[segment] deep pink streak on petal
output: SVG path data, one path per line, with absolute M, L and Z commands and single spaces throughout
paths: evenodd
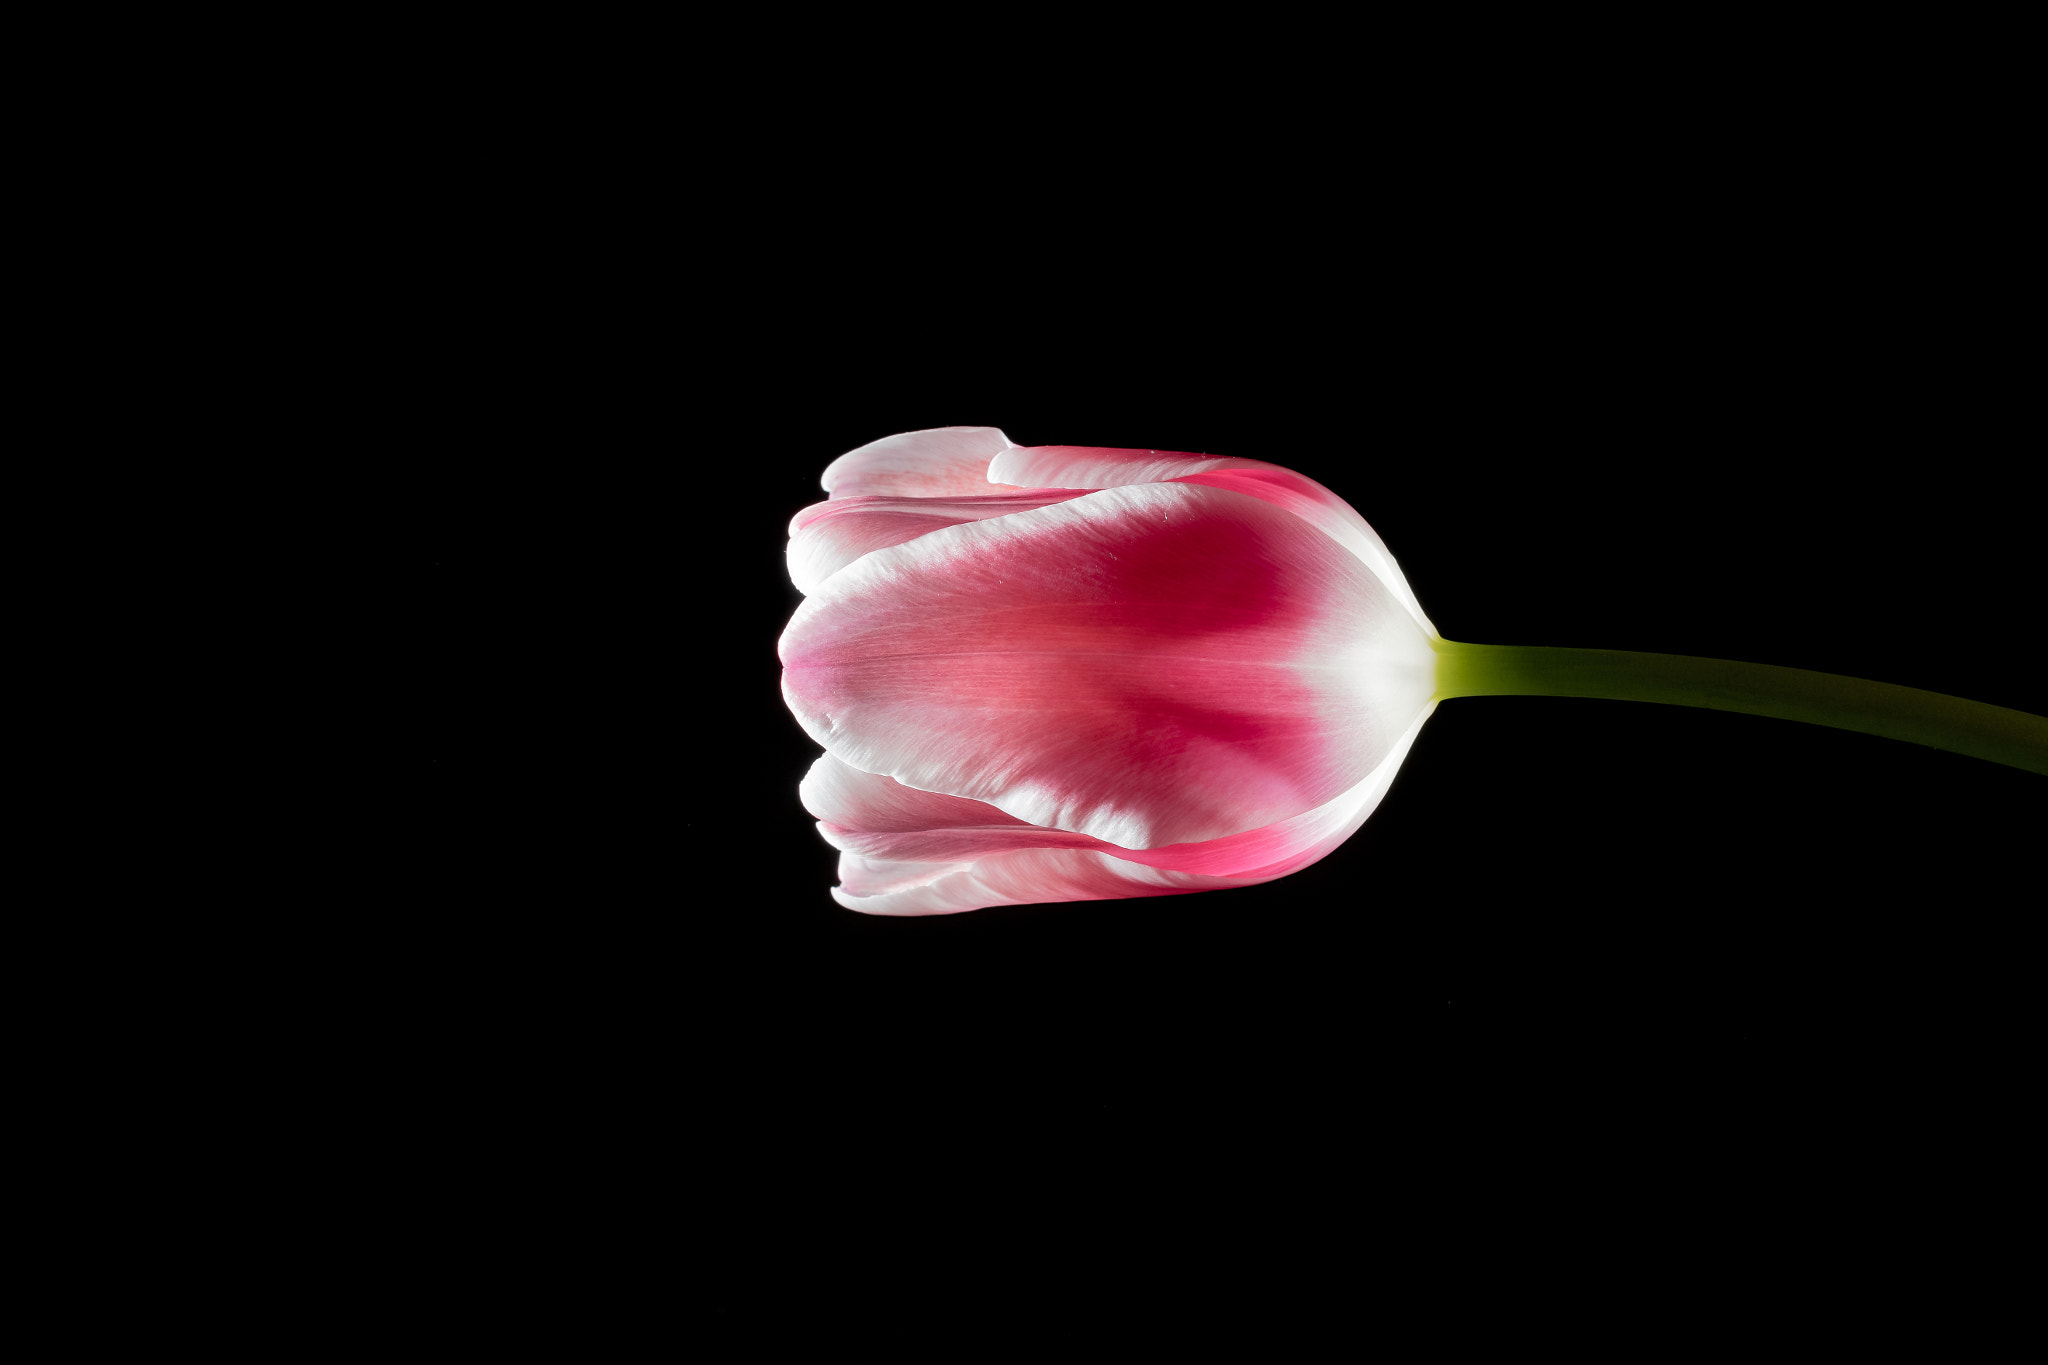
M 989 477 L 1050 487 L 1103 488 L 1150 482 L 1181 481 L 1231 489 L 1281 506 L 1310 522 L 1346 546 L 1375 572 L 1432 638 L 1437 634 L 1383 540 L 1350 504 L 1322 484 L 1286 467 L 1260 460 L 1182 452 L 1062 446 L 1010 447 L 992 457 Z
M 864 496 L 817 503 L 800 511 L 791 522 L 787 561 L 791 579 L 799 590 L 808 594 L 833 573 L 874 550 L 906 542 L 947 526 L 1007 515 L 1086 495 L 1083 489 L 1024 489 L 1014 491 L 936 498 Z
M 1290 818 L 1331 799 L 1367 775 L 1424 703 L 1432 687 L 1427 642 L 1377 578 L 1327 537 L 1271 504 L 1225 490 L 1169 484 L 1121 488 L 996 520 L 955 526 L 871 555 L 835 575 L 798 611 L 783 639 L 785 698 L 816 740 L 857 767 L 898 777 L 907 785 L 985 801 L 1033 824 L 1088 834 L 1130 850 L 1209 839 Z M 1360 657 L 1395 670 L 1396 683 L 1361 683 Z

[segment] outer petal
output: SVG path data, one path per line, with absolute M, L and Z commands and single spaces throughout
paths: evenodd
M 1327 805 L 1267 828 L 1212 841 L 1139 852 L 1113 849 L 1082 836 L 1025 825 L 982 803 L 904 788 L 894 780 L 854 770 L 824 754 L 803 785 L 804 798 L 830 842 L 842 849 L 841 884 L 833 893 L 841 905 L 868 914 L 948 914 L 996 905 L 1142 896 L 1253 885 L 1293 873 L 1321 859 L 1357 832 L 1385 794 L 1433 706 L 1419 713 L 1394 750 L 1368 778 Z M 873 828 L 945 821 L 908 833 L 862 832 L 843 843 L 833 817 Z M 1012 858 L 1019 843 L 1036 840 L 1078 856 L 1035 859 Z M 1086 841 L 1105 861 L 1079 856 L 1080 844 L 1054 844 L 1055 840 Z
M 1321 807 L 1263 828 L 1210 841 L 1145 850 L 1118 850 L 1116 856 L 1163 869 L 1228 877 L 1234 885 L 1251 885 L 1291 874 L 1320 860 L 1355 834 L 1384 798 L 1423 725 L 1436 708 L 1433 700 L 1419 711 L 1383 761 L 1360 783 Z
M 869 552 L 906 542 L 947 526 L 1007 515 L 1086 495 L 1086 490 L 1057 489 L 1026 489 L 1013 492 L 930 498 L 866 496 L 817 503 L 799 512 L 791 522 L 787 561 L 792 582 L 805 594 L 813 593 L 827 577 Z
M 890 833 L 945 828 L 1034 828 L 1025 822 L 983 802 L 907 787 L 890 777 L 859 770 L 828 752 L 819 756 L 798 787 L 802 805 L 820 821 L 875 833 Z
M 1311 522 L 1346 546 L 1375 572 L 1433 639 L 1438 636 L 1385 544 L 1358 512 L 1329 489 L 1304 475 L 1264 461 L 1179 452 L 1060 446 L 1010 447 L 993 457 L 987 477 L 1021 485 L 1097 489 L 1152 482 L 1182 481 L 1232 489 L 1275 503 Z
M 868 861 L 851 852 L 841 855 L 841 885 L 831 893 L 842 906 L 866 913 L 892 915 L 946 914 L 998 905 L 1140 897 L 1229 888 L 1236 882 L 1198 874 L 1156 870 L 1086 850 L 1032 849 L 992 855 L 971 864 L 893 864 L 890 869 L 924 866 L 938 872 L 927 881 L 870 872 Z
M 1284 821 L 1327 803 L 1365 779 L 1389 754 L 1434 693 L 1434 656 L 1421 630 L 1379 579 L 1329 537 L 1269 502 L 1229 490 L 1174 483 L 1118 488 L 997 519 L 956 525 L 869 555 L 837 573 L 798 609 L 782 639 L 785 700 L 813 738 L 852 766 L 919 788 L 984 801 L 1030 824 L 1083 833 L 1130 851 L 1208 840 Z
M 820 756 L 800 786 L 799 795 L 806 808 L 819 819 L 819 831 L 833 847 L 871 859 L 894 861 L 960 861 L 1027 847 L 1111 848 L 1089 836 L 1032 825 L 985 803 L 906 787 L 891 777 L 859 771 L 828 753 Z
M 853 897 L 887 896 L 924 887 L 958 872 L 970 869 L 972 864 L 965 861 L 895 861 L 869 858 L 853 854 L 843 854 L 840 860 L 840 886 L 837 891 Z
M 900 497 L 942 497 L 982 494 L 1004 490 L 992 487 L 987 471 L 992 458 L 1012 445 L 1000 430 L 987 427 L 949 427 L 898 434 L 872 442 L 836 458 L 821 475 L 821 485 L 835 499 L 872 495 Z

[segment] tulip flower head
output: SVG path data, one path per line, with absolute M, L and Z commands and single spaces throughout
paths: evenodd
M 995 428 L 953 427 L 888 437 L 839 457 L 821 479 L 831 497 L 793 519 L 787 563 L 805 598 L 780 639 L 785 701 L 824 751 L 801 785 L 802 801 L 841 856 L 836 900 L 853 910 L 894 915 L 942 914 L 997 905 L 1174 894 L 1265 883 L 1318 861 L 1355 832 L 1378 805 L 1437 699 L 1437 635 L 1384 544 L 1356 511 L 1317 482 L 1269 462 L 1170 452 L 1013 444 Z

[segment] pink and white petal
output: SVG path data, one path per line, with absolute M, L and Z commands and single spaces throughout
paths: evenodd
M 1349 504 L 1318 482 L 1276 465 L 1260 469 L 1230 468 L 1190 475 L 1179 481 L 1231 489 L 1269 500 L 1308 520 L 1357 555 L 1385 584 L 1431 638 L 1440 638 L 1393 556 L 1374 529 Z
M 946 526 L 1003 516 L 1086 495 L 1086 490 L 1029 489 L 1016 492 L 929 498 L 866 496 L 818 503 L 799 512 L 792 521 L 787 556 L 789 575 L 799 591 L 809 594 L 830 575 L 869 552 L 912 540 Z
M 1288 875 L 1320 860 L 1354 835 L 1381 803 L 1436 702 L 1430 701 L 1419 711 L 1389 754 L 1367 778 L 1329 803 L 1284 822 L 1212 841 L 1147 850 L 1111 850 L 1116 857 L 1164 869 L 1231 878 L 1235 884 L 1251 885 Z
M 840 888 L 834 889 L 856 897 L 888 895 L 925 886 L 971 867 L 971 861 L 899 861 L 870 858 L 844 851 L 839 861 Z
M 992 486 L 987 474 L 991 458 L 1012 445 L 999 429 L 986 427 L 947 427 L 898 434 L 877 440 L 838 457 L 824 470 L 820 483 L 834 500 L 869 495 L 901 497 L 942 497 L 981 494 L 1005 490 Z
M 861 771 L 828 752 L 820 755 L 799 784 L 799 798 L 805 809 L 822 822 L 853 829 L 878 832 L 903 832 L 934 828 L 990 826 L 1029 828 L 1027 823 L 982 802 L 909 787 L 885 775 Z
M 1009 482 L 1018 477 L 1028 477 L 1032 482 L 1021 486 L 1102 489 L 1136 484 L 1168 482 L 1191 474 L 1242 466 L 1262 466 L 1262 462 L 1186 452 L 1068 446 L 1010 447 L 992 456 L 988 476 Z
M 857 865 L 849 870 L 849 861 L 859 863 L 858 855 L 844 854 L 841 859 L 842 885 L 832 890 L 838 904 L 863 913 L 905 916 L 949 914 L 1001 905 L 1144 897 L 1230 888 L 1235 883 L 1219 878 L 1149 868 L 1085 850 L 1032 849 L 989 856 L 965 867 L 952 864 L 925 864 L 939 873 L 925 881 L 904 880 L 883 890 L 854 890 L 884 884 Z
M 841 884 L 832 894 L 841 906 L 866 913 L 904 915 L 954 913 L 997 905 L 1148 896 L 1255 885 L 1291 874 L 1321 859 L 1354 835 L 1381 802 L 1434 705 L 1419 713 L 1385 761 L 1364 781 L 1335 800 L 1290 821 L 1225 839 L 1143 852 L 1057 849 L 1081 855 L 1023 859 L 991 846 L 946 860 L 890 860 L 869 850 L 842 845 Z M 922 835 L 988 839 L 1000 835 L 1061 836 L 1064 832 L 984 824 L 978 827 L 873 837 L 915 839 Z M 937 839 L 927 848 L 941 853 Z
M 907 787 L 890 777 L 861 772 L 828 753 L 819 757 L 800 785 L 799 796 L 808 811 L 819 817 L 819 832 L 834 847 L 872 859 L 896 861 L 970 861 L 985 855 L 1033 847 L 1111 849 L 1109 845 L 1085 835 L 1028 824 L 985 803 Z
M 1181 452 L 1060 446 L 1010 447 L 993 457 L 988 477 L 1022 485 L 1098 489 L 1139 483 L 1181 481 L 1233 489 L 1287 508 L 1344 544 L 1376 573 L 1432 638 L 1439 638 L 1383 540 L 1349 503 L 1313 479 L 1270 462 Z
M 1112 846 L 1085 835 L 1031 825 L 945 827 L 903 832 L 876 832 L 819 822 L 818 829 L 828 844 L 843 851 L 891 861 L 969 861 L 996 854 L 1031 848 L 1058 848 L 1115 851 Z
M 1089 835 L 1128 850 L 1196 842 L 1261 828 L 1317 808 L 1358 784 L 1379 765 L 1435 690 L 1434 656 L 1422 631 L 1378 577 L 1329 537 L 1271 502 L 1226 489 L 1167 483 L 1121 487 L 987 521 L 962 523 L 868 555 L 835 574 L 795 612 L 781 642 L 785 701 L 813 738 L 852 767 L 920 789 L 986 802 L 1027 823 Z
M 886 832 L 820 822 L 821 835 L 834 847 L 872 859 L 915 862 L 965 862 L 1019 849 L 1037 847 L 1093 850 L 1117 859 L 1169 871 L 1194 873 L 1228 879 L 1232 885 L 1251 885 L 1288 875 L 1320 860 L 1355 834 L 1380 803 L 1434 705 L 1419 713 L 1393 751 L 1369 777 L 1333 801 L 1297 817 L 1256 830 L 1204 842 L 1144 850 L 1128 850 L 1082 835 L 1015 822 L 998 825 L 990 823 Z

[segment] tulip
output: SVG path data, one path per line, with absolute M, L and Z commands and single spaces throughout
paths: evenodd
M 806 597 L 781 637 L 784 700 L 823 752 L 801 784 L 802 801 L 841 856 L 835 899 L 852 910 L 891 915 L 944 914 L 998 905 L 1178 894 L 1268 882 L 1316 862 L 1356 832 L 1381 801 L 1423 724 L 1445 698 L 1506 693 L 1618 697 L 1779 715 L 1914 740 L 2048 772 L 2048 722 L 2003 708 L 1800 670 L 1612 651 L 1473 646 L 1441 638 L 1385 546 L 1356 510 L 1315 481 L 1269 462 L 1183 453 L 1059 446 L 1017 447 L 995 428 L 953 427 L 892 436 L 840 456 L 822 475 L 828 500 L 801 511 L 790 524 L 789 574 Z

